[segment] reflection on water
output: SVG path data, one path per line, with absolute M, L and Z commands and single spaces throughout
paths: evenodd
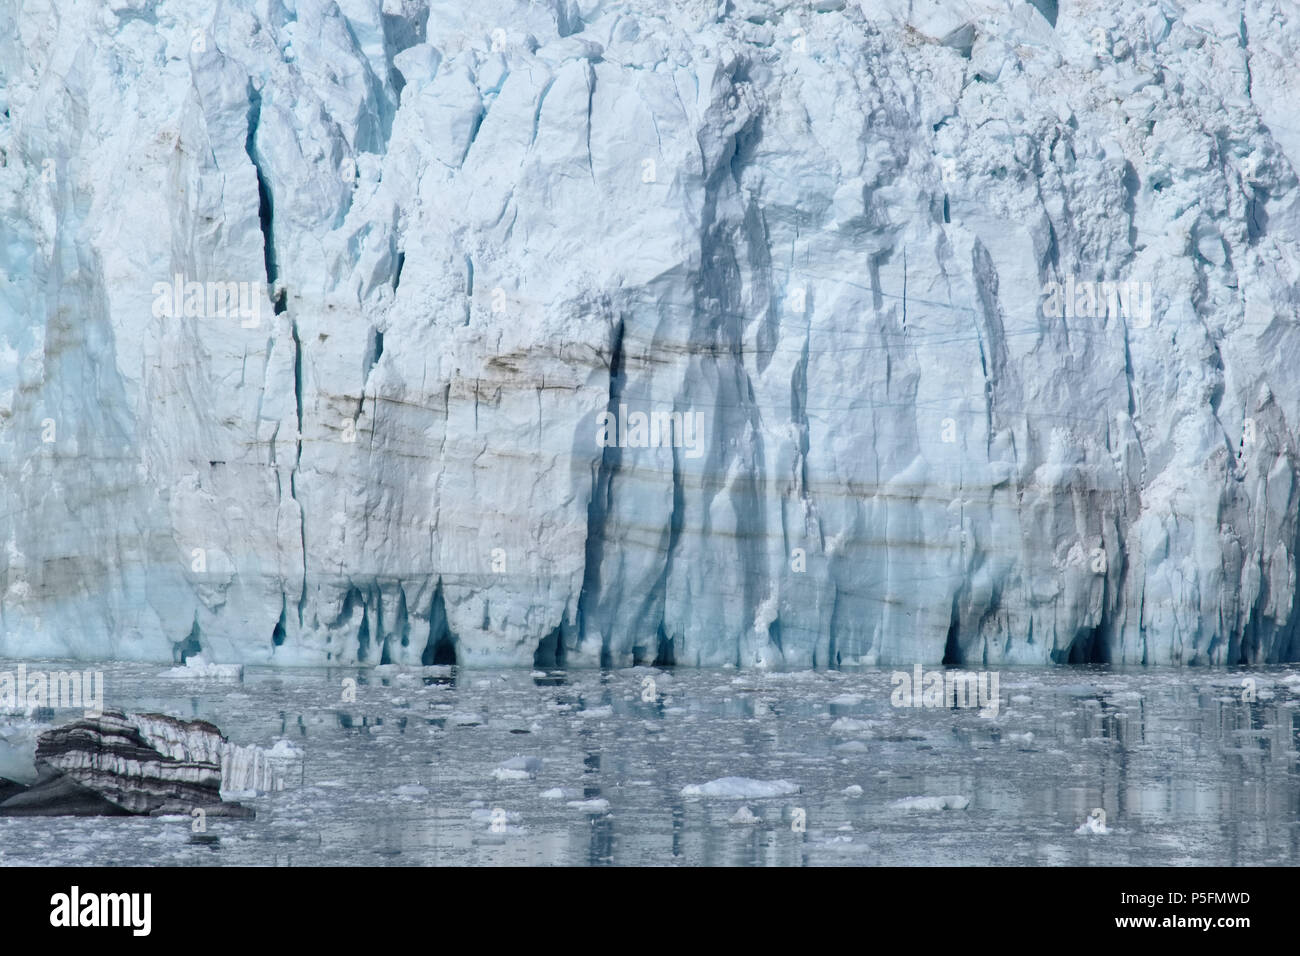
M 391 864 L 406 865 L 1203 864 L 1254 865 L 1300 863 L 1300 681 L 1286 669 L 1238 671 L 1120 671 L 1103 668 L 1001 671 L 1001 710 L 990 719 L 970 709 L 894 708 L 889 670 L 822 672 L 657 671 L 455 672 L 452 668 L 287 671 L 247 668 L 243 680 L 181 680 L 149 665 L 106 664 L 107 705 L 211 719 L 236 743 L 269 746 L 282 737 L 304 752 L 302 776 L 288 790 L 244 800 L 258 811 L 256 821 L 209 820 L 206 834 L 192 834 L 189 819 L 0 819 L 0 864 Z M 790 796 L 755 798 L 687 797 L 682 787 L 727 777 L 792 782 L 800 791 Z M 903 798 L 964 796 L 966 809 L 897 809 L 890 804 Z M 1109 833 L 1081 835 L 1075 832 L 1094 807 L 1103 809 Z M 20 741 L 25 721 L 0 716 L 0 735 Z M 63 712 L 34 715 L 46 721 L 74 716 Z M 342 691 L 348 678 L 355 682 L 355 700 Z

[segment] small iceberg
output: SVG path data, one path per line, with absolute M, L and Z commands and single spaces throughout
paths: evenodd
M 680 794 L 687 797 L 705 797 L 739 799 L 758 799 L 785 796 L 800 793 L 799 785 L 784 780 L 766 781 L 741 777 L 724 777 L 702 784 L 694 784 L 683 787 Z
M 760 818 L 752 813 L 748 806 L 742 805 L 728 820 L 729 823 L 735 825 L 754 825 L 762 822 Z
M 1095 834 L 1104 835 L 1114 832 L 1106 826 L 1104 809 L 1094 808 L 1080 826 L 1074 831 L 1076 835 L 1086 835 Z
M 610 807 L 609 801 L 602 798 L 594 798 L 596 799 L 570 801 L 565 804 L 570 808 L 575 809 L 590 813 L 604 813 L 608 811 Z
M 515 756 L 499 765 L 492 773 L 493 777 L 499 781 L 516 781 L 535 778 L 542 768 L 543 762 L 540 758 L 533 756 Z

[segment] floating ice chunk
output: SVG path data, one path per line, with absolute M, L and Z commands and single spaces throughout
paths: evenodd
M 163 672 L 164 676 L 171 678 L 215 680 L 243 680 L 243 664 L 221 664 L 208 662 L 200 654 L 187 659 L 183 666 L 171 668 Z
M 576 800 L 582 796 L 582 790 L 573 788 L 552 788 L 542 792 L 539 796 L 543 799 L 554 800 Z
M 729 823 L 735 825 L 754 825 L 762 822 L 760 818 L 753 814 L 749 807 L 742 805 L 728 820 Z
M 493 772 L 493 776 L 499 781 L 509 781 L 530 779 L 536 776 L 542 768 L 543 762 L 540 758 L 533 756 L 515 756 L 499 765 Z
M 946 795 L 944 796 L 921 796 L 906 798 L 895 801 L 889 805 L 892 809 L 924 811 L 963 810 L 969 806 L 969 799 L 960 795 Z
M 481 715 L 473 713 L 453 713 L 448 719 L 449 723 L 455 726 L 471 727 L 480 725 L 484 722 Z
M 846 717 L 840 717 L 833 722 L 830 728 L 831 733 L 842 736 L 859 736 L 869 734 L 878 723 L 877 721 L 858 719 Z
M 683 787 L 680 794 L 689 797 L 712 797 L 734 799 L 757 799 L 784 796 L 800 792 L 800 786 L 785 780 L 766 781 L 741 777 L 724 777 L 702 784 L 694 784 Z
M 427 796 L 429 792 L 427 788 L 417 783 L 415 784 L 408 784 L 397 787 L 395 792 L 400 796 L 416 798 Z
M 828 702 L 830 705 L 847 707 L 861 704 L 866 698 L 862 695 L 850 693 L 845 693 L 832 698 Z
M 598 707 L 586 709 L 577 712 L 577 716 L 584 719 L 603 719 L 613 717 L 613 710 L 612 706 L 606 705 Z
M 1105 813 L 1098 808 L 1091 811 L 1089 815 L 1084 821 L 1074 832 L 1078 835 L 1098 834 L 1103 835 L 1114 832 L 1105 825 Z
M 864 792 L 862 786 L 854 784 L 846 787 L 841 791 L 845 796 L 854 797 L 858 797 L 862 796 Z
M 253 745 L 241 746 L 225 742 L 220 747 L 219 761 L 222 769 L 222 790 L 233 792 L 257 791 L 273 792 L 282 790 L 301 777 L 303 752 L 282 738 L 269 750 Z
M 595 798 L 586 800 L 575 800 L 567 802 L 566 806 L 585 812 L 594 813 L 606 813 L 609 809 L 610 805 L 608 800 L 601 798 Z
M 500 821 L 511 823 L 518 823 L 522 818 L 520 813 L 516 811 L 507 811 L 501 808 L 476 808 L 471 810 L 470 815 L 471 822 L 489 824 Z

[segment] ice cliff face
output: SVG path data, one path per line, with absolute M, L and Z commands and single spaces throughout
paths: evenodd
M 169 659 L 200 649 L 213 661 L 516 664 L 648 662 L 770 664 L 1106 661 L 1227 663 L 1300 657 L 1296 577 L 1300 382 L 1297 64 L 1300 18 L 1280 0 L 1222 4 L 888 0 L 789 2 L 278 0 L 211 5 L 187 0 L 0 0 L 0 654 Z

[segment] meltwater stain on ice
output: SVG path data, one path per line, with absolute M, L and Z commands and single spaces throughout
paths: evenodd
M 199 841 L 188 818 L 0 819 L 0 865 L 47 864 L 297 865 L 922 864 L 1300 864 L 1300 678 L 1287 668 L 1251 670 L 1254 694 L 1242 694 L 1242 673 L 1180 670 L 1040 669 L 1001 672 L 1004 701 L 995 719 L 967 709 L 895 708 L 887 669 L 753 673 L 701 670 L 572 670 L 540 683 L 524 670 L 427 681 L 424 669 L 278 671 L 247 666 L 242 681 L 173 679 L 161 665 L 104 664 L 110 707 L 209 721 L 249 747 L 292 749 L 294 766 L 284 790 L 250 781 L 239 798 L 257 812 L 253 820 L 210 819 Z M 65 722 L 68 714 L 0 714 L 0 753 L 27 747 L 43 725 Z M 357 680 L 356 701 L 340 702 L 338 687 L 345 676 Z M 643 699 L 643 682 L 649 675 L 660 688 L 653 702 Z

